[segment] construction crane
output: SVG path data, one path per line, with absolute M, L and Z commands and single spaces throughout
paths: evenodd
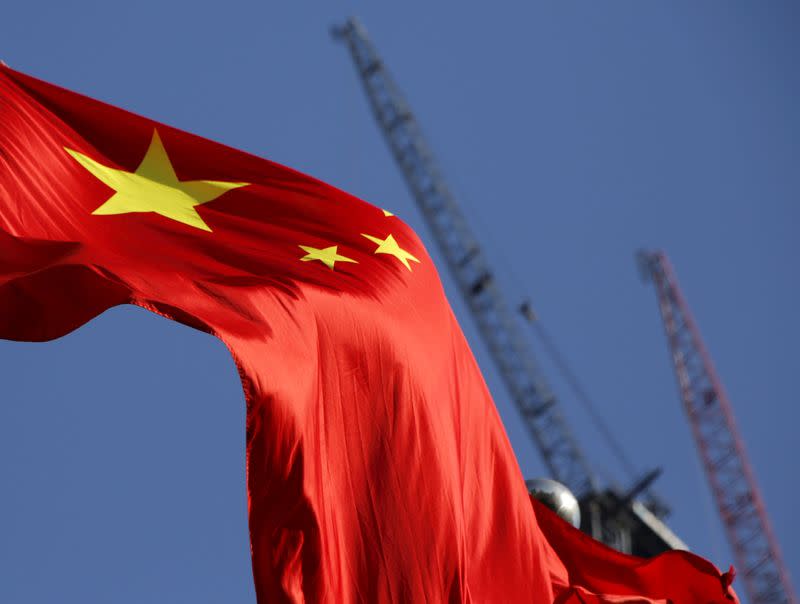
M 416 119 L 359 21 L 352 17 L 343 25 L 332 30 L 333 36 L 347 44 L 377 122 L 415 200 L 427 222 L 514 402 L 551 476 L 571 489 L 580 499 L 583 530 L 619 550 L 644 555 L 685 546 L 652 511 L 664 512 L 664 505 L 645 506 L 637 499 L 658 475 L 658 470 L 648 473 L 626 492 L 613 489 L 601 489 L 597 479 L 562 415 L 556 398 L 538 367 L 529 342 L 523 335 L 518 316 L 502 294 L 487 259 L 441 173 Z M 529 306 L 524 304 L 518 310 L 530 319 L 533 314 Z
M 516 316 L 498 288 L 485 256 L 447 185 L 410 109 L 378 55 L 361 24 L 351 18 L 344 26 L 334 30 L 334 35 L 347 43 L 371 105 L 373 113 L 416 201 L 430 227 L 465 300 L 476 320 L 480 332 L 552 476 L 572 490 L 579 497 L 597 488 L 596 478 L 562 416 L 556 399 L 540 371 L 528 344 L 523 337 Z
M 737 567 L 751 604 L 798 604 L 793 591 L 752 470 L 734 420 L 733 411 L 681 291 L 669 260 L 663 252 L 638 252 L 638 263 L 643 277 L 654 283 L 680 393 L 698 450 L 733 552 Z

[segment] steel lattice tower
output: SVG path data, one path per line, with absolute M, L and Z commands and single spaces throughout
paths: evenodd
M 555 397 L 539 370 L 530 346 L 524 337 L 518 320 L 496 284 L 486 258 L 440 172 L 436 161 L 409 106 L 392 79 L 363 28 L 356 19 L 349 19 L 344 26 L 333 29 L 334 36 L 347 44 L 376 119 L 415 199 L 433 233 L 511 395 L 553 478 L 563 483 L 579 497 L 595 490 L 595 479 L 585 458 L 562 416 Z
M 738 572 L 743 582 L 751 604 L 797 604 L 767 514 L 740 436 L 736 427 L 731 405 L 719 379 L 680 289 L 670 263 L 663 252 L 640 252 L 638 259 L 644 277 L 652 280 L 656 287 L 659 305 L 681 396 L 698 450 L 735 558 Z
M 565 485 L 578 496 L 581 509 L 581 529 L 615 549 L 641 556 L 649 556 L 674 548 L 685 549 L 685 544 L 660 520 L 669 510 L 648 489 L 661 470 L 648 472 L 626 491 L 609 488 L 600 489 L 588 462 L 564 420 L 555 397 L 538 368 L 529 341 L 524 337 L 520 317 L 512 311 L 495 280 L 488 261 L 440 172 L 432 153 L 410 108 L 392 79 L 360 23 L 351 17 L 344 26 L 333 29 L 334 37 L 347 44 L 376 120 L 415 200 L 440 248 L 511 396 L 551 476 Z M 533 315 L 529 305 L 523 303 L 518 310 L 529 319 Z M 636 498 L 644 494 L 647 498 L 647 506 Z

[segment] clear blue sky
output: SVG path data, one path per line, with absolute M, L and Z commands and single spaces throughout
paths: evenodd
M 657 488 L 674 509 L 671 525 L 697 552 L 724 566 L 732 561 L 679 403 L 652 288 L 637 277 L 632 256 L 639 246 L 663 247 L 671 257 L 733 404 L 789 568 L 800 583 L 800 527 L 795 518 L 799 490 L 796 475 L 800 322 L 797 272 L 800 177 L 798 34 L 800 7 L 789 1 L 554 3 L 397 3 L 390 8 L 366 2 L 45 2 L 7 2 L 0 17 L 0 58 L 20 70 L 168 123 L 298 168 L 394 211 L 418 229 L 437 259 L 432 241 L 376 129 L 345 49 L 329 40 L 328 27 L 353 12 L 360 15 L 416 112 L 448 177 L 514 302 L 528 296 L 639 468 L 665 467 Z M 110 311 L 68 337 L 46 344 L 0 342 L 0 601 L 11 603 L 253 602 L 245 513 L 243 398 L 233 363 L 221 342 L 137 309 L 125 307 Z M 544 471 L 448 277 L 446 285 L 501 411 L 524 474 L 531 477 Z M 618 481 L 625 477 L 562 382 L 552 377 L 567 414 L 598 469 Z

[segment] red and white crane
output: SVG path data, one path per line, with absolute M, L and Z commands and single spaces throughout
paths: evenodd
M 751 604 L 797 604 L 769 519 L 740 435 L 737 429 L 731 405 L 718 377 L 667 257 L 663 252 L 639 252 L 638 260 L 643 276 L 654 283 L 680 393 L 700 456 L 735 558 L 738 572 Z

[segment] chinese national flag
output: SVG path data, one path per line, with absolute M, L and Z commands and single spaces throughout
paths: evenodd
M 676 602 L 682 604 L 732 601 L 727 580 L 711 564 L 681 552 L 646 563 L 613 553 L 531 506 L 513 453 L 476 363 L 446 300 L 435 268 L 418 237 L 398 217 L 298 172 L 0 67 L 0 337 L 38 342 L 63 336 L 113 305 L 131 303 L 219 337 L 229 347 L 239 370 L 247 402 L 247 481 L 254 581 L 259 602 Z

